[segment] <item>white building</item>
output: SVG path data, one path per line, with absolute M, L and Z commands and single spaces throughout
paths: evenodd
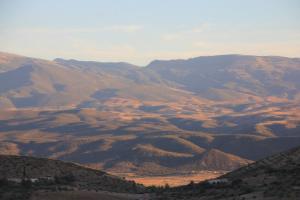
M 223 179 L 215 179 L 206 181 L 211 185 L 222 184 L 230 183 L 229 182 L 229 180 L 225 178 L 221 178 Z
M 21 183 L 23 180 L 33 182 L 31 183 L 36 183 L 40 181 L 53 181 L 55 180 L 54 177 L 47 176 L 47 177 L 31 178 L 23 178 L 25 179 L 19 178 L 8 178 L 7 180 L 11 182 L 17 183 Z
M 11 182 L 17 183 L 21 183 L 22 181 L 22 179 L 20 178 L 8 178 L 7 180 Z

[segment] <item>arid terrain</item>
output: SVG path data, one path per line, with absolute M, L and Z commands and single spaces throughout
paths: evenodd
M 172 187 L 176 186 L 185 185 L 189 184 L 192 181 L 196 183 L 201 182 L 207 180 L 216 178 L 222 175 L 227 172 L 215 171 L 207 171 L 203 170 L 195 173 L 181 174 L 179 172 L 172 175 L 158 176 L 137 176 L 134 174 L 114 174 L 122 177 L 126 177 L 127 180 L 132 180 L 136 182 L 137 183 L 142 184 L 146 186 L 163 186 L 168 185 Z
M 98 199 L 105 200 L 128 200 L 147 199 L 147 195 L 130 194 L 122 193 L 116 193 L 101 191 L 96 192 L 94 191 L 66 191 L 64 192 L 38 192 L 34 193 L 30 199 L 31 200 L 42 200 L 40 199 L 47 200 L 86 200 L 84 199 L 93 200 L 100 200 Z
M 199 199 L 203 200 L 224 199 L 259 199 L 278 200 L 283 199 L 294 200 L 298 200 L 300 196 L 299 168 L 300 164 L 300 147 L 296 147 L 284 152 L 273 155 L 215 178 L 197 183 L 191 181 L 186 185 L 175 187 L 170 187 L 169 185 L 156 187 L 154 186 L 146 187 L 142 185 L 113 176 L 104 172 L 84 167 L 77 164 L 50 159 L 18 156 L 0 156 L 0 198 L 4 200 L 12 199 L 17 200 L 36 200 L 40 199 L 47 200 L 57 199 L 72 200 L 96 199 L 113 200 L 156 200 L 181 199 L 192 200 Z
M 290 150 L 273 155 L 244 167 L 224 175 L 215 180 L 221 180 L 224 182 L 216 183 L 211 183 L 208 181 L 197 184 L 191 183 L 187 185 L 168 189 L 163 192 L 158 198 L 165 200 L 171 199 L 210 200 L 216 199 L 220 200 L 231 199 L 245 200 L 256 199 L 279 200 L 295 200 L 299 199 L 300 195 L 300 147 L 298 147 Z
M 28 199 L 33 200 L 42 199 L 46 200 L 49 199 L 97 199 L 118 200 L 141 199 L 145 199 L 148 195 L 145 187 L 132 181 L 128 181 L 118 177 L 106 173 L 102 171 L 87 168 L 74 163 L 64 162 L 57 160 L 20 156 L 14 156 L 0 155 L 0 199 L 6 200 L 10 199 L 19 200 Z
M 0 0 L 0 200 L 300 200 L 300 0 L 148 0 L 42 0 Z
M 144 68 L 126 63 L 110 63 L 57 59 L 52 61 L 32 58 L 4 53 L 0 53 L 0 153 L 8 155 L 29 155 L 71 161 L 115 174 L 132 174 L 146 184 L 144 177 L 158 179 L 163 176 L 169 177 L 183 174 L 189 176 L 206 171 L 230 171 L 272 154 L 282 151 L 300 144 L 300 109 L 299 105 L 300 85 L 300 59 L 295 58 L 230 55 L 199 57 L 186 60 L 154 61 Z

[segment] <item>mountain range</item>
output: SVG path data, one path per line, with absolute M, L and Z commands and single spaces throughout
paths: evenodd
M 156 60 L 144 67 L 121 62 L 117 63 L 108 63 L 89 61 L 67 60 L 59 58 L 52 61 L 27 57 L 0 52 L 0 154 L 27 155 L 40 156 L 77 162 L 95 168 L 115 173 L 134 173 L 140 175 L 157 175 L 204 170 L 230 171 L 264 157 L 300 144 L 300 78 L 300 58 L 264 56 L 228 55 L 198 57 L 185 60 Z

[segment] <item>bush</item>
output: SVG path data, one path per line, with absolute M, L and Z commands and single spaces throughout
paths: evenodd
M 75 181 L 75 176 L 72 174 L 68 174 L 68 175 L 57 177 L 55 177 L 55 182 L 58 184 L 69 184 Z
M 8 186 L 9 183 L 7 179 L 0 179 L 0 187 L 3 187 Z
M 242 179 L 236 179 L 232 181 L 231 185 L 234 187 L 241 185 L 243 183 Z
M 164 187 L 165 190 L 169 190 L 170 188 L 169 184 L 167 182 Z
M 22 180 L 22 181 L 21 185 L 25 187 L 26 188 L 31 188 L 32 186 L 32 182 L 29 180 Z

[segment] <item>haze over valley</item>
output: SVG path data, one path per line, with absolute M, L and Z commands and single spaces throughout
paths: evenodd
M 0 200 L 211 200 L 300 200 L 300 41 L 300 0 L 267 0 L 263 1 L 215 0 L 153 0 L 149 1 L 131 0 L 116 0 L 112 1 L 96 0 L 75 1 L 65 0 L 13 0 L 0 0 Z
M 196 173 L 203 171 L 210 171 L 217 174 L 232 170 L 272 154 L 282 151 L 300 144 L 299 132 L 300 84 L 298 77 L 300 73 L 300 58 L 229 55 L 199 57 L 186 60 L 154 61 L 145 67 L 136 66 L 126 63 L 104 63 L 98 62 L 57 59 L 50 61 L 4 53 L 0 53 L 0 92 L 1 97 L 0 132 L 0 149 L 3 154 L 29 155 L 52 158 L 80 163 L 90 167 L 128 177 Z

